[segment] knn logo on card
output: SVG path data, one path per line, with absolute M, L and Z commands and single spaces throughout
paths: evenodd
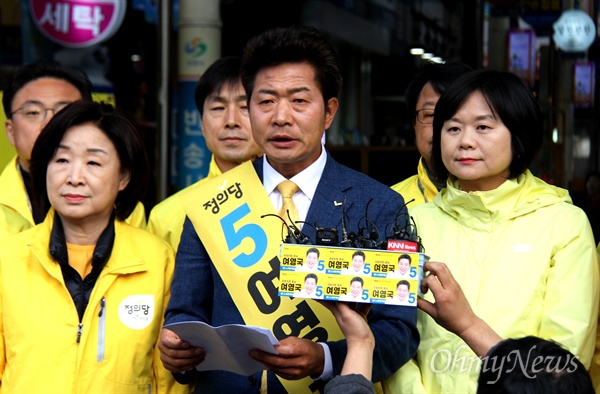
M 398 240 L 389 240 L 388 239 L 387 250 L 392 251 L 397 251 L 414 252 L 414 253 L 418 252 L 418 244 L 415 242 L 406 241 Z

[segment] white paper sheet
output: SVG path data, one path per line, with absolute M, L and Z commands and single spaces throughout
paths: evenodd
M 174 332 L 182 339 L 194 346 L 202 347 L 206 353 L 206 359 L 195 367 L 198 371 L 215 370 L 224 370 L 247 376 L 265 369 L 263 364 L 251 358 L 247 353 L 253 349 L 259 349 L 276 355 L 274 346 L 280 344 L 269 330 L 265 328 L 235 324 L 213 327 L 205 323 L 196 321 L 169 324 L 164 327 Z

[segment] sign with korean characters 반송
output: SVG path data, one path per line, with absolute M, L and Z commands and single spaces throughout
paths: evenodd
M 88 47 L 105 41 L 113 35 L 120 27 L 126 11 L 126 2 L 121 0 L 30 0 L 30 14 L 37 28 L 49 39 L 66 47 L 75 48 Z

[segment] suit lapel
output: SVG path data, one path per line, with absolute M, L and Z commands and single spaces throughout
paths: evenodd
M 264 155 L 255 161 L 253 163 L 254 168 L 257 173 L 258 176 L 262 183 L 263 181 L 263 165 Z
M 343 212 L 347 211 L 352 205 L 352 201 L 344 199 L 352 186 L 347 177 L 343 177 L 342 166 L 338 163 L 328 154 L 326 165 L 312 201 L 308 212 L 306 221 L 311 224 L 321 227 L 341 227 Z M 312 235 L 310 239 L 315 239 Z M 308 231 L 308 227 L 304 228 Z

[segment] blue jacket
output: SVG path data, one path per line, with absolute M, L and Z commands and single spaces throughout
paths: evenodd
M 383 234 L 401 211 L 402 224 L 407 216 L 402 196 L 386 186 L 360 173 L 341 165 L 329 156 L 307 215 L 306 222 L 320 227 L 335 228 L 342 234 L 342 207 L 333 210 L 333 201 L 344 201 L 347 232 L 358 232 L 359 226 L 365 227 L 365 212 L 381 233 L 380 239 L 384 238 Z M 175 271 L 171 289 L 171 298 L 166 311 L 165 324 L 186 321 L 202 321 L 215 326 L 227 324 L 245 324 L 227 289 L 210 259 L 190 220 L 186 218 L 176 259 Z M 376 341 L 373 363 L 373 381 L 379 381 L 388 377 L 413 356 L 419 343 L 419 334 L 416 328 L 416 308 L 398 306 L 374 305 L 368 319 Z M 261 373 L 248 377 L 221 371 L 211 371 L 197 373 L 196 389 L 204 393 L 257 393 L 260 384 Z M 331 352 L 334 376 L 340 374 L 347 349 L 345 340 L 327 343 Z M 285 392 L 275 375 L 269 372 L 268 388 L 270 393 Z M 303 227 L 303 232 L 311 239 L 315 240 L 315 230 L 308 225 Z M 262 181 L 262 158 L 253 164 Z M 325 382 L 319 382 L 318 386 L 322 387 Z M 367 203 L 373 198 L 366 211 Z

